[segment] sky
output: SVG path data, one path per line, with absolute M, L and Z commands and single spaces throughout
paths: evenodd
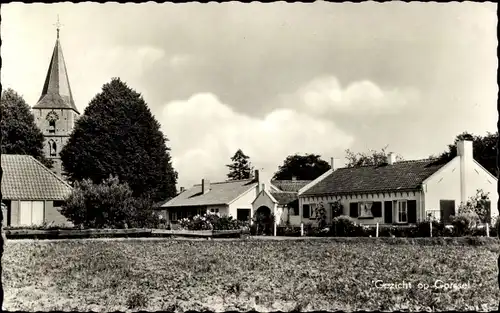
M 497 131 L 497 8 L 495 3 L 427 3 L 390 2 L 338 3 L 227 3 L 145 4 L 90 3 L 29 4 L 13 3 L 1 6 L 2 69 L 1 78 L 3 88 L 14 88 L 31 106 L 35 105 L 40 95 L 56 38 L 55 24 L 58 14 L 62 25 L 60 37 L 73 95 L 80 112 L 112 77 L 119 77 L 143 96 L 168 139 L 174 167 L 179 173 L 178 186 L 188 187 L 206 178 L 215 181 L 225 181 L 230 157 L 241 148 L 255 167 L 271 176 L 288 155 L 314 153 L 329 161 L 332 156 L 344 163 L 345 151 L 364 152 L 385 147 L 407 159 L 419 159 L 443 152 L 459 133 L 466 131 L 479 135 Z

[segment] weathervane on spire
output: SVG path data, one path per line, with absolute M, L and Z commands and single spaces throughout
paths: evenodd
M 59 19 L 59 15 L 57 15 L 57 22 L 54 24 L 52 25 L 56 26 L 57 33 L 57 37 L 59 40 L 59 35 L 60 27 L 64 25 L 60 23 Z

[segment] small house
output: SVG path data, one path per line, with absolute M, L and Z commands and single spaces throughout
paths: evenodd
M 1 154 L 1 166 L 3 171 L 1 184 L 2 198 L 2 208 L 4 215 L 4 226 L 23 226 L 40 225 L 44 223 L 52 223 L 58 225 L 68 224 L 67 219 L 58 211 L 73 188 L 55 174 L 49 169 L 33 157 L 28 155 L 21 155 Z

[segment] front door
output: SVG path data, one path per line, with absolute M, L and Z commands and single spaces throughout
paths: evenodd
M 451 216 L 456 214 L 455 213 L 455 201 L 453 200 L 440 200 L 440 207 L 441 219 L 445 224 L 449 224 L 451 221 Z

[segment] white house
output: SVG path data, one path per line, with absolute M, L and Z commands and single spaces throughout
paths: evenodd
M 275 214 L 277 224 L 284 224 L 292 221 L 299 222 L 298 190 L 311 181 L 289 180 L 271 181 L 264 173 L 256 170 L 253 178 L 244 180 L 214 182 L 204 179 L 198 184 L 186 190 L 182 188 L 178 195 L 161 206 L 161 210 L 167 221 L 175 223 L 180 219 L 198 214 L 215 213 L 222 215 L 229 215 L 240 220 L 246 221 L 253 218 L 257 213 L 267 216 Z
M 361 223 L 366 224 L 411 224 L 424 219 L 430 214 L 448 223 L 450 216 L 457 213 L 458 207 L 461 203 L 466 201 L 480 189 L 489 194 L 490 204 L 490 217 L 498 216 L 498 210 L 496 205 L 491 206 L 492 201 L 495 205 L 498 201 L 497 184 L 497 179 L 477 162 L 473 157 L 472 141 L 459 141 L 457 145 L 457 156 L 449 162 L 444 163 L 429 159 L 425 160 L 404 161 L 396 162 L 394 154 L 390 154 L 386 164 L 375 166 L 365 166 L 349 168 L 336 168 L 332 161 L 332 169 L 307 185 L 299 191 L 299 211 L 302 223 L 312 223 L 316 222 L 314 214 L 316 208 L 322 205 L 326 209 L 327 221 L 330 222 L 334 216 L 332 204 L 339 200 L 343 207 L 342 214 L 351 216 Z

